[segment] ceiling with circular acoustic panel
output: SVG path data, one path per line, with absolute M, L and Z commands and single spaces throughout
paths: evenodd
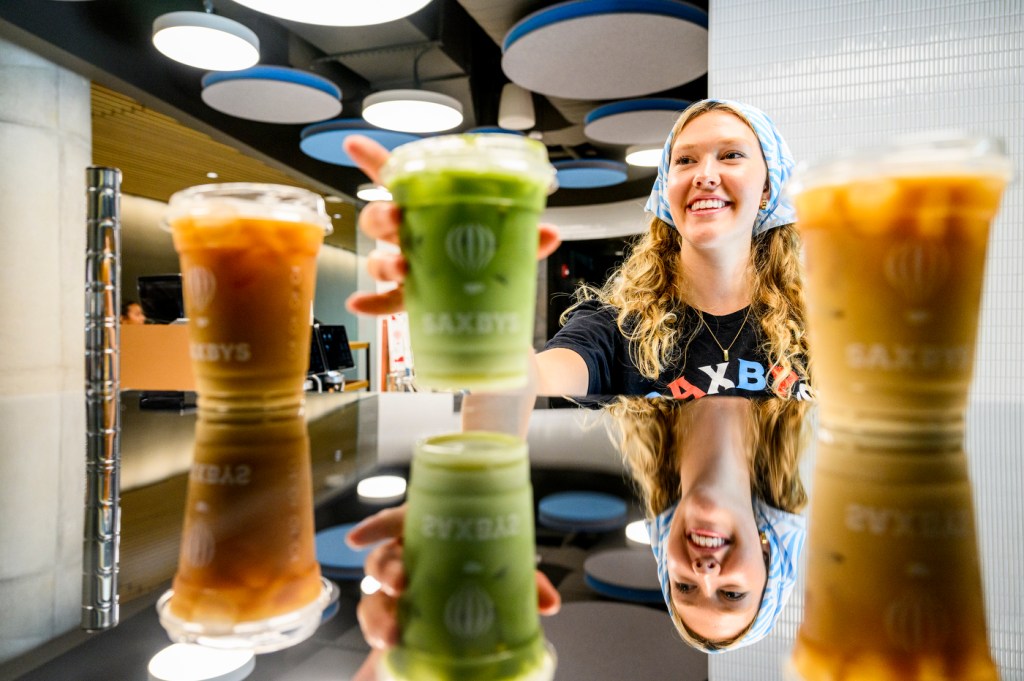
M 571 0 L 534 12 L 516 23 L 507 34 L 503 43 L 502 69 L 509 79 L 528 90 L 546 95 L 575 99 L 604 100 L 637 97 L 672 89 L 700 77 L 707 72 L 708 19 L 705 12 L 689 4 L 672 0 Z
M 342 110 L 341 91 L 331 80 L 298 69 L 270 66 L 258 66 L 239 71 L 209 73 L 202 80 L 202 100 L 213 109 L 237 117 L 260 122 L 287 124 L 309 123 L 334 117 Z
M 618 101 L 598 107 L 589 112 L 584 121 L 584 133 L 590 139 L 601 143 L 621 145 L 631 145 L 664 143 L 677 118 L 690 102 L 677 99 L 652 98 Z

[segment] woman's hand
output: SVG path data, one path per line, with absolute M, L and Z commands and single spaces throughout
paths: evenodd
M 381 588 L 374 594 L 362 597 L 357 608 L 357 618 L 365 639 L 373 650 L 352 681 L 375 681 L 378 662 L 383 652 L 399 643 L 399 628 L 397 618 L 398 599 L 405 587 L 405 576 L 402 560 L 402 537 L 406 509 L 404 505 L 383 510 L 364 520 L 350 531 L 345 540 L 352 547 L 358 549 L 378 542 L 382 542 L 368 554 L 365 564 L 365 572 L 381 583 Z M 543 615 L 551 615 L 558 612 L 561 602 L 558 592 L 545 575 L 538 571 L 536 575 L 539 613 Z
M 403 291 L 402 286 L 407 270 L 407 262 L 401 254 L 374 249 L 369 255 L 367 265 L 370 275 L 377 281 L 396 283 L 398 287 L 384 293 L 357 292 L 351 295 L 346 302 L 347 309 L 355 313 L 377 315 L 390 314 L 404 309 Z M 390 202 L 370 202 L 360 213 L 358 221 L 359 228 L 370 238 L 397 245 L 401 217 L 398 207 Z M 351 135 L 344 140 L 344 149 L 362 171 L 376 184 L 380 183 L 379 173 L 389 156 L 389 152 L 375 141 L 359 135 Z M 553 225 L 542 224 L 538 226 L 539 236 L 538 259 L 545 258 L 557 249 L 560 239 L 557 230 Z

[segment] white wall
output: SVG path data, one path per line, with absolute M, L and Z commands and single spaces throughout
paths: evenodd
M 0 41 L 0 321 L 0 486 L 0 656 L 0 662 L 78 625 L 80 611 L 85 455 L 84 375 L 85 171 L 91 156 L 89 82 L 5 41 Z
M 1024 4 L 1017 0 L 828 0 L 713 0 L 710 13 L 709 96 L 736 99 L 761 107 L 775 120 L 798 160 L 810 160 L 850 146 L 876 144 L 891 135 L 933 128 L 959 128 L 1002 137 L 1015 164 L 1018 178 L 1024 170 Z M 968 426 L 968 444 L 982 552 L 990 643 L 1004 679 L 1024 679 L 1024 657 L 1020 654 L 1024 625 L 1024 501 L 1019 489 L 1024 479 L 1024 387 L 1024 341 L 1024 187 L 1019 179 L 1009 187 L 991 237 L 982 322 Z M 803 597 L 795 596 L 772 637 L 763 644 L 709 659 L 711 681 L 780 679 L 779 667 L 794 639 Z

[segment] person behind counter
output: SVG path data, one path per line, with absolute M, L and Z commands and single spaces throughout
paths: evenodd
M 613 433 L 644 506 L 664 599 L 679 635 L 690 645 L 710 654 L 732 650 L 760 641 L 773 629 L 793 589 L 806 534 L 805 518 L 798 515 L 808 501 L 797 466 L 809 440 L 804 418 L 810 405 L 808 401 L 714 397 L 688 402 L 666 399 L 623 398 L 609 408 Z
M 803 295 L 794 209 L 780 190 L 795 165 L 787 145 L 770 119 L 755 107 L 725 100 L 703 100 L 688 107 L 679 117 L 667 139 L 646 211 L 650 213 L 647 232 L 635 243 L 628 258 L 601 289 L 582 287 L 577 304 L 563 317 L 564 326 L 536 356 L 537 393 L 544 395 L 666 395 L 689 400 L 708 394 L 765 395 L 808 397 Z M 397 243 L 400 215 L 393 203 L 373 202 L 360 213 L 359 226 L 369 237 Z M 402 309 L 402 286 L 383 294 L 355 293 L 347 300 L 350 311 L 382 315 Z M 375 182 L 388 153 L 370 140 L 351 135 L 345 142 L 346 151 Z M 402 283 L 407 264 L 400 254 L 373 252 L 367 265 L 374 279 Z M 557 229 L 541 225 L 539 257 L 545 257 L 558 247 Z
M 147 324 L 147 319 L 141 305 L 137 302 L 132 300 L 126 300 L 122 302 L 120 313 L 120 324 Z

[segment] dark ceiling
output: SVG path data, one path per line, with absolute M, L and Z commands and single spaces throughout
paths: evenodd
M 287 66 L 308 70 L 333 80 L 343 92 L 342 117 L 359 117 L 363 97 L 377 90 L 412 86 L 413 59 L 428 46 L 417 67 L 423 86 L 461 99 L 467 119 L 460 129 L 496 124 L 501 87 L 509 80 L 501 70 L 500 40 L 518 19 L 557 2 L 530 0 L 436 0 L 407 18 L 376 26 L 348 28 L 322 27 L 277 20 L 227 0 L 213 0 L 214 11 L 243 23 L 260 36 L 261 64 Z M 0 5 L 0 35 L 112 90 L 124 93 L 152 109 L 289 172 L 326 192 L 351 197 L 366 178 L 359 170 L 317 161 L 298 150 L 302 125 L 283 125 L 254 122 L 225 115 L 205 105 L 200 98 L 202 71 L 174 62 L 157 52 L 150 40 L 153 19 L 169 11 L 202 11 L 202 0 L 95 0 L 72 2 L 52 0 L 1 0 Z M 552 158 L 623 157 L 623 147 L 597 145 L 583 137 L 582 118 L 586 111 L 602 103 L 561 100 L 534 94 L 538 125 Z M 548 199 L 551 206 L 591 205 L 646 196 L 650 189 L 652 170 L 631 169 L 628 182 L 604 189 L 561 189 Z M 692 100 L 706 96 L 706 75 L 680 87 L 647 95 Z M 691 3 L 707 12 L 707 0 Z

